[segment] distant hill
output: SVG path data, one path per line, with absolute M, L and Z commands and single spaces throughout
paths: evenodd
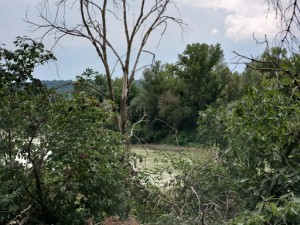
M 71 80 L 44 80 L 43 79 L 42 84 L 45 84 L 47 88 L 51 89 L 52 88 L 56 89 L 57 92 L 62 93 L 69 93 L 73 92 L 74 88 L 73 83 L 75 82 Z
M 74 85 L 73 87 L 74 81 L 70 80 L 41 80 L 42 84 L 46 85 L 46 87 L 50 89 L 52 88 L 57 89 L 55 90 L 59 93 L 65 94 L 68 93 L 72 93 L 74 90 Z M 142 80 L 138 79 L 140 80 L 134 80 L 134 82 L 137 86 L 139 88 L 143 88 L 142 81 Z

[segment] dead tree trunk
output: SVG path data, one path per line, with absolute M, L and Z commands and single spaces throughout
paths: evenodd
M 115 95 L 113 85 L 113 77 L 115 69 L 115 65 L 111 65 L 112 60 L 117 62 L 117 66 L 123 73 L 123 86 L 121 98 L 121 104 L 118 110 L 119 115 L 116 121 L 116 126 L 121 133 L 126 134 L 126 123 L 128 119 L 127 110 L 128 104 L 127 100 L 131 85 L 135 77 L 136 71 L 142 66 L 138 64 L 143 53 L 152 53 L 145 48 L 150 36 L 154 33 L 158 33 L 160 40 L 167 29 L 169 23 L 173 22 L 179 25 L 182 30 L 188 27 L 180 18 L 170 14 L 169 10 L 172 8 L 177 10 L 175 2 L 171 0 L 137 0 L 133 1 L 123 0 L 104 0 L 100 1 L 92 0 L 57 0 L 51 2 L 47 0 L 41 0 L 40 11 L 40 17 L 42 20 L 40 23 L 34 22 L 36 19 L 29 20 L 27 15 L 27 21 L 38 29 L 44 29 L 44 36 L 53 33 L 56 43 L 62 38 L 66 36 L 78 37 L 87 39 L 94 47 L 99 57 L 104 68 L 109 89 L 109 96 L 112 101 L 112 107 L 114 111 L 117 111 Z M 71 14 L 74 18 L 74 13 L 78 12 L 78 8 L 80 13 L 81 23 L 71 25 L 67 19 Z M 116 27 L 118 27 L 118 36 L 122 36 L 123 44 L 121 48 L 112 31 Z M 124 31 L 120 34 L 119 29 Z M 50 12 L 54 13 L 52 17 Z

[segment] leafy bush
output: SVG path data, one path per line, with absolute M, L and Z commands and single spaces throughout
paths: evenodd
M 276 68 L 270 68 L 269 73 L 263 74 L 262 89 L 249 88 L 247 93 L 240 99 L 225 107 L 215 109 L 211 108 L 199 114 L 199 134 L 204 136 L 209 144 L 217 143 L 220 148 L 220 154 L 232 180 L 235 179 L 236 189 L 244 203 L 244 210 L 247 212 L 237 219 L 235 224 L 294 224 L 297 220 L 298 200 L 300 192 L 300 169 L 299 165 L 300 157 L 299 151 L 300 141 L 300 116 L 299 85 L 298 81 L 299 73 L 293 73 L 299 63 L 299 55 L 295 55 L 289 59 L 276 57 L 276 64 L 272 59 L 269 63 Z M 269 209 L 279 211 L 270 217 Z M 285 198 L 286 194 L 294 198 Z M 279 212 L 291 212 L 284 215 Z M 290 65 L 289 69 L 286 65 Z M 274 75 L 273 71 L 277 71 Z
M 276 225 L 283 224 L 288 224 L 295 225 L 299 224 L 300 216 L 300 199 L 296 197 L 290 195 L 286 195 L 281 197 L 278 199 L 269 198 L 271 199 L 265 199 L 264 202 L 259 203 L 253 211 L 246 211 L 241 215 L 228 222 L 229 225 L 259 225 L 272 224 Z
M 127 201 L 128 197 L 128 190 L 131 167 L 129 163 L 130 159 L 130 153 L 125 147 L 123 137 L 118 133 L 105 128 L 105 124 L 112 120 L 113 114 L 98 103 L 96 99 L 90 98 L 83 94 L 75 95 L 71 98 L 65 98 L 43 86 L 38 80 L 33 78 L 31 74 L 35 62 L 41 63 L 50 58 L 44 56 L 43 46 L 26 39 L 16 43 L 19 48 L 14 53 L 1 48 L 1 63 L 0 72 L 4 75 L 0 81 L 0 171 L 0 177 L 2 181 L 0 192 L 0 223 L 5 224 L 11 222 L 23 222 L 43 224 L 84 224 L 88 218 L 93 217 L 100 220 L 109 215 L 125 215 L 128 211 Z M 17 74 L 28 65 L 28 73 Z

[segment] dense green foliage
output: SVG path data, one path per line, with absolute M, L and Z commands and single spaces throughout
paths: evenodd
M 255 211 L 247 213 L 238 219 L 234 220 L 233 224 L 280 224 L 284 221 L 288 224 L 296 224 L 299 219 L 299 174 L 300 170 L 299 166 L 300 154 L 299 150 L 300 142 L 299 130 L 300 124 L 299 98 L 300 94 L 300 87 L 298 82 L 299 74 L 298 66 L 299 54 L 289 57 L 277 48 L 263 54 L 261 60 L 269 64 L 266 72 L 261 73 L 261 82 L 258 89 L 256 84 L 252 85 L 240 99 L 230 104 L 216 109 L 212 108 L 200 113 L 199 121 L 199 135 L 205 136 L 208 144 L 215 143 L 219 146 L 221 154 L 229 173 L 238 185 L 238 191 L 245 204 L 245 209 Z M 259 69 L 260 64 L 254 63 L 253 68 Z
M 82 94 L 77 94 L 70 98 L 63 97 L 45 87 L 37 80 L 32 77 L 31 72 L 36 63 L 44 63 L 53 58 L 52 53 L 43 51 L 43 46 L 28 39 L 18 39 L 16 43 L 18 49 L 13 52 L 1 48 L 1 71 L 1 75 L 0 110 L 0 150 L 0 175 L 2 183 L 0 193 L 0 220 L 2 224 L 11 223 L 19 223 L 21 219 L 30 224 L 84 224 L 89 217 L 93 217 L 98 220 L 107 216 L 116 214 L 125 215 L 127 211 L 126 199 L 131 167 L 129 163 L 129 153 L 125 147 L 123 138 L 120 134 L 105 128 L 104 124 L 111 121 L 112 113 L 99 104 L 98 100 Z M 25 73 L 18 73 L 21 69 Z
M 230 72 L 223 59 L 223 52 L 219 44 L 213 45 L 195 43 L 187 46 L 183 54 L 178 54 L 178 62 L 175 64 L 167 64 L 163 65 L 158 61 L 150 68 L 145 70 L 143 74 L 142 85 L 143 88 L 141 93 L 133 103 L 131 108 L 136 114 L 138 111 L 141 119 L 143 113 L 147 116 L 148 122 L 141 125 L 137 135 L 143 137 L 146 142 L 157 142 L 167 138 L 179 131 L 178 139 L 180 144 L 184 145 L 195 141 L 197 123 L 198 111 L 206 109 L 210 105 L 215 104 L 219 104 L 219 101 L 230 101 L 237 97 L 238 91 L 237 75 Z

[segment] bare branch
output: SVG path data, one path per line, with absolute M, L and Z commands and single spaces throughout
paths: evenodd
M 178 130 L 170 125 L 165 121 L 157 118 L 155 118 L 152 123 L 155 123 L 153 122 L 157 121 L 161 122 L 165 124 L 171 129 L 174 131 L 174 135 L 176 140 L 177 147 L 179 147 L 179 142 L 177 137 L 178 131 Z
M 87 82 L 84 82 L 83 84 L 92 89 L 100 93 L 102 96 L 108 98 L 106 99 L 111 99 L 111 97 L 104 92 L 93 85 Z
M 141 119 L 135 123 L 133 125 L 131 128 L 130 135 L 128 136 L 129 138 L 135 136 L 134 134 L 134 130 L 135 126 L 147 120 L 145 120 L 146 114 L 146 112 Z
M 30 205 L 22 211 L 12 220 L 8 223 L 7 224 L 7 225 L 11 225 L 16 224 L 22 225 L 26 224 L 28 220 L 31 213 L 32 205 Z M 20 220 L 21 218 L 21 222 Z
M 199 196 L 193 187 L 191 185 L 191 189 L 196 196 L 198 201 L 198 218 L 200 219 L 201 218 L 203 213 L 201 211 L 201 202 Z
M 269 6 L 268 11 L 275 11 L 276 17 L 278 19 L 281 30 L 277 36 L 279 39 L 280 46 L 282 47 L 286 46 L 287 47 L 291 50 L 293 51 L 294 49 L 293 45 L 295 45 L 299 44 L 299 38 L 298 38 L 300 27 L 300 19 L 299 15 L 300 9 L 299 4 L 299 0 L 289 0 L 289 2 L 280 0 L 267 0 L 268 6 Z

